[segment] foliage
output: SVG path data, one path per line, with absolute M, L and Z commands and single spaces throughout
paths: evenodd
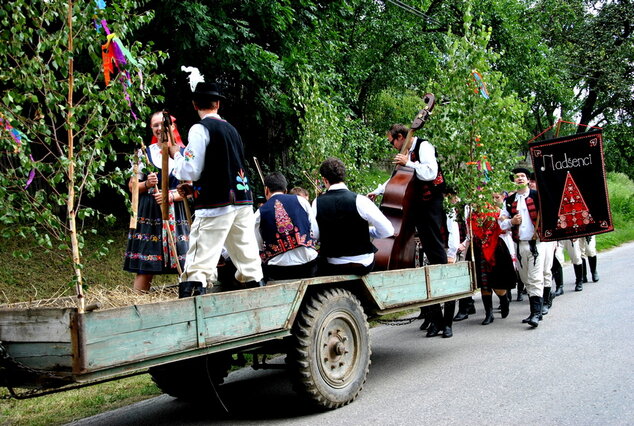
M 4 120 L 26 136 L 18 146 L 3 127 L 1 143 L 4 154 L 0 167 L 0 220 L 3 238 L 34 238 L 42 248 L 70 252 L 70 237 L 74 230 L 68 219 L 77 217 L 82 227 L 99 219 L 113 221 L 113 217 L 104 217 L 99 210 L 84 204 L 84 198 L 98 197 L 105 188 L 110 187 L 121 193 L 125 174 L 113 165 L 118 156 L 116 147 L 133 142 L 144 122 L 133 119 L 129 105 L 116 78 L 107 88 L 103 86 L 101 68 L 101 45 L 105 43 L 104 29 L 98 32 L 93 25 L 93 8 L 77 1 L 72 7 L 72 50 L 68 46 L 69 28 L 67 20 L 68 3 L 61 1 L 33 2 L 14 0 L 0 5 L 0 21 L 7 30 L 2 32 L 0 47 L 0 111 Z M 134 111 L 141 116 L 149 114 L 144 102 L 160 80 L 152 73 L 160 54 L 150 52 L 150 46 L 135 42 L 129 48 L 144 75 L 143 85 L 134 77 L 134 84 L 128 88 Z M 151 20 L 153 14 L 134 15 L 136 1 L 120 0 L 99 15 L 107 21 L 123 42 L 138 26 Z M 26 189 L 27 176 L 32 169 L 36 174 L 34 182 Z M 79 229 L 78 244 L 83 246 L 83 236 L 90 229 Z M 69 153 L 69 128 L 74 142 L 74 153 Z M 69 90 L 72 90 L 72 106 L 68 102 Z M 134 76 L 137 70 L 129 69 Z M 125 14 L 127 19 L 117 19 Z

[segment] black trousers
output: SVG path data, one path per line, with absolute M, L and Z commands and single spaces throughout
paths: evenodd
M 305 264 L 289 266 L 263 265 L 263 271 L 266 281 L 271 280 L 283 280 L 304 278 L 308 278 L 316 276 L 317 270 L 317 259 L 314 260 Z
M 427 257 L 430 264 L 447 264 L 447 256 L 445 246 L 442 236 L 441 229 L 446 222 L 446 217 L 443 208 L 443 198 L 442 194 L 438 194 L 426 201 L 416 201 L 414 205 L 414 216 L 415 224 L 422 246 L 422 250 Z

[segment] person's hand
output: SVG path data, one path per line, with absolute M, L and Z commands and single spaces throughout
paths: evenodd
M 367 194 L 367 196 L 370 200 L 375 201 L 377 197 L 377 194 L 372 193 L 368 193 L 370 194 Z
M 515 215 L 511 220 L 512 225 L 520 225 L 522 222 L 522 218 L 520 214 L 519 213 Z
M 466 245 L 463 243 L 461 243 L 457 248 L 457 252 L 460 253 L 464 252 L 466 249 Z
M 161 205 L 162 201 L 162 191 L 157 191 L 151 196 L 153 196 L 157 204 Z
M 393 164 L 396 164 L 404 166 L 407 164 L 408 160 L 408 156 L 403 154 L 398 154 L 394 157 Z
M 155 187 L 158 185 L 158 177 L 156 173 L 152 172 L 153 173 L 149 173 L 145 183 L 146 188 L 150 188 Z
M 194 195 L 194 190 L 193 186 L 189 183 L 179 183 L 176 188 L 178 192 L 178 193 L 183 199 L 190 195 Z
M 447 259 L 447 263 L 451 264 L 454 263 L 455 263 L 455 258 L 453 257 L 448 257 Z
M 169 148 L 169 154 L 171 158 L 174 158 L 175 154 L 180 151 L 180 147 L 177 145 L 170 145 Z

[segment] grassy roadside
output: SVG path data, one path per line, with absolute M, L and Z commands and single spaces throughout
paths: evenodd
M 147 374 L 117 381 L 29 400 L 12 400 L 0 399 L 0 425 L 59 425 L 133 403 L 160 394 Z M 67 294 L 72 294 L 72 289 L 67 282 L 70 270 L 64 259 L 54 254 L 35 254 L 29 262 L 18 260 L 6 262 L 4 267 L 0 269 L 0 301 L 5 303 L 9 299 L 14 301 L 37 297 L 42 298 L 58 294 L 63 291 Z M 87 240 L 87 253 L 95 252 L 109 239 L 113 240 L 110 255 L 98 260 L 87 256 L 85 274 L 91 284 L 96 283 L 103 285 L 131 285 L 132 275 L 121 270 L 123 252 L 127 230 L 109 229 Z M 634 183 L 623 174 L 610 174 L 608 181 L 615 231 L 597 236 L 597 246 L 601 250 L 617 246 L 625 242 L 634 240 Z M 11 259 L 11 252 L 25 242 L 3 241 L 0 250 L 5 259 Z M 175 275 L 160 278 L 166 282 L 175 281 Z M 0 389 L 0 398 L 8 394 L 6 389 Z

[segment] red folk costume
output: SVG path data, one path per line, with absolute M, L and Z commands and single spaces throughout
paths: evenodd
M 503 232 L 498 223 L 499 209 L 487 204 L 485 211 L 479 212 L 472 211 L 469 221 L 473 237 L 473 245 L 478 284 L 478 288 L 507 290 L 513 288 L 515 284 L 515 271 L 512 258 L 505 243 L 500 238 Z

